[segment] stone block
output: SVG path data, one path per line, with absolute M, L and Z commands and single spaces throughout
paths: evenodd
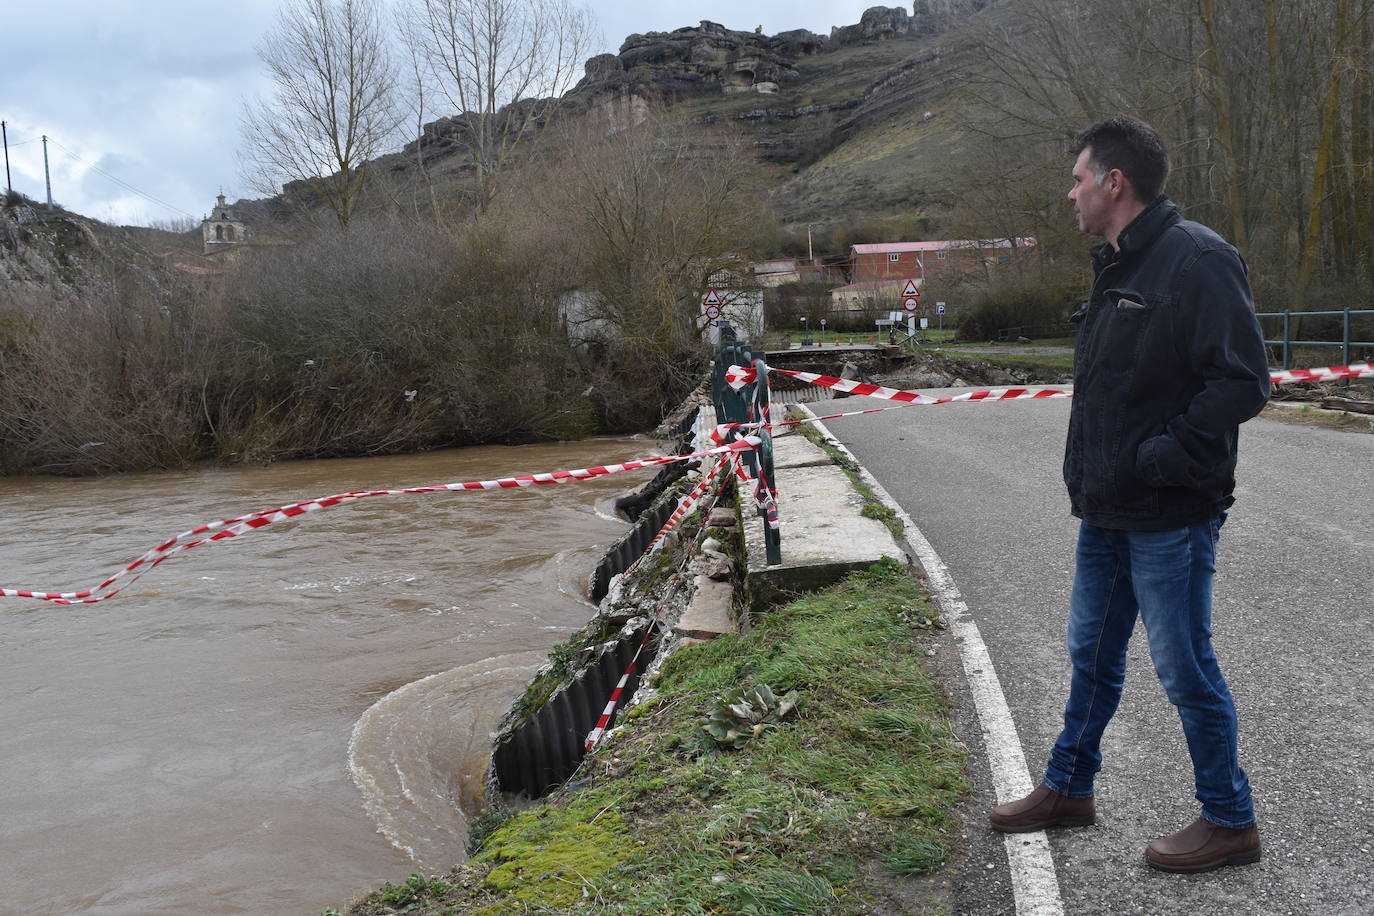
M 718 507 L 711 510 L 708 516 L 707 523 L 707 527 L 735 528 L 737 521 L 734 510 L 727 508 L 722 508 Z
M 738 625 L 732 613 L 733 587 L 729 582 L 719 582 L 700 575 L 694 579 L 694 593 L 690 603 L 684 611 L 674 629 L 683 636 L 701 639 L 710 639 L 722 634 L 738 632 Z

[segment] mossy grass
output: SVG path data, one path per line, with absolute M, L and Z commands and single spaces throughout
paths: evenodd
M 951 811 L 965 789 L 965 752 L 945 718 L 945 700 L 926 670 L 928 641 L 937 616 L 904 566 L 887 559 L 843 583 L 760 614 L 749 631 L 680 650 L 667 660 L 656 684 L 659 694 L 588 759 L 578 779 L 533 809 L 515 814 L 484 836 L 473 860 L 442 879 L 443 890 L 407 911 L 414 913 L 522 914 L 583 912 L 605 914 L 855 914 L 882 911 L 900 897 L 904 912 L 945 912 L 938 880 L 920 877 L 941 869 L 954 827 Z M 799 695 L 797 712 L 736 750 L 721 750 L 700 727 L 724 691 L 758 684 Z M 350 911 L 358 916 L 388 913 L 377 892 Z

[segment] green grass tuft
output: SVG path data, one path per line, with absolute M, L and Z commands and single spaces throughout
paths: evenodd
M 898 838 L 884 858 L 884 862 L 893 873 L 904 876 L 919 875 L 928 873 L 939 867 L 944 861 L 945 853 L 944 844 L 933 838 L 917 835 L 905 835 Z

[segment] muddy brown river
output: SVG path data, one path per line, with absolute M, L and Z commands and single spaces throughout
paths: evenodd
M 467 811 L 479 802 L 490 731 L 551 647 L 583 624 L 593 611 L 582 590 L 600 551 L 627 528 L 610 514 L 611 498 L 648 480 L 651 469 L 588 481 L 527 489 L 381 497 L 335 507 L 174 556 L 110 602 L 67 607 L 0 597 L 0 912 L 135 914 L 318 914 L 386 881 L 443 870 L 463 857 Z M 603 464 L 658 453 L 649 440 L 604 439 L 554 446 L 475 448 L 404 457 L 286 463 L 262 469 L 212 469 L 88 480 L 0 479 L 0 586 L 58 591 L 90 587 L 159 541 L 199 524 L 331 493 L 483 479 Z

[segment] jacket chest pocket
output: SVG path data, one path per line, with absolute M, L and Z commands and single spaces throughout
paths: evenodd
M 1094 361 L 1100 369 L 1112 374 L 1133 372 L 1147 349 L 1150 339 L 1157 335 L 1166 300 L 1162 297 L 1148 294 L 1129 288 L 1112 288 L 1104 292 L 1097 319 L 1097 343 L 1094 354 Z

